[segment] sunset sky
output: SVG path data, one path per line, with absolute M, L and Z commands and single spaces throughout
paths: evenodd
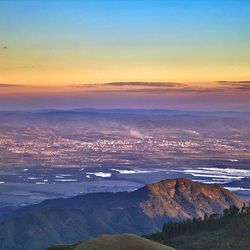
M 197 109 L 250 110 L 250 0 L 211 0 L 207 1 L 191 0 L 176 1 L 172 0 L 95 0 L 76 1 L 42 0 L 26 1 L 22 0 L 0 0 L 0 109 L 99 107 L 120 107 Z

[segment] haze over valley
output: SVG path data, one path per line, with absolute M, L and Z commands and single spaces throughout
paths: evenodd
M 249 130 L 250 114 L 246 112 L 200 112 L 161 110 L 106 110 L 85 109 L 64 111 L 54 110 L 28 111 L 1 111 L 0 138 L 1 159 L 0 164 L 0 187 L 1 207 L 12 206 L 17 207 L 38 202 L 48 198 L 67 197 L 83 193 L 102 191 L 129 191 L 134 190 L 146 184 L 168 178 L 185 177 L 201 182 L 222 185 L 247 199 L 250 197 L 250 173 L 248 166 L 250 157 Z
M 0 0 L 0 250 L 183 250 L 250 250 L 250 46 L 250 1 L 246 0 L 83 0 Z

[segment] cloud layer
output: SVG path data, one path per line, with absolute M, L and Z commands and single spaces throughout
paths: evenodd
M 0 83 L 0 88 L 13 88 L 20 87 L 24 87 L 24 85 L 14 84 Z
M 135 87 L 165 87 L 169 88 L 176 87 L 182 87 L 187 86 L 187 84 L 175 82 L 112 82 L 108 83 L 104 83 L 104 85 L 111 86 L 120 87 L 124 86 Z
M 249 81 L 222 81 L 207 83 L 201 83 L 197 84 L 173 82 L 111 82 L 91 84 L 70 85 L 66 86 L 42 87 L 4 83 L 0 83 L 0 109 L 17 108 L 66 108 L 93 107 L 102 108 L 157 108 L 180 109 L 190 109 L 195 110 L 199 109 L 217 110 L 215 109 L 232 110 L 250 110 L 250 85 Z
M 174 82 L 145 82 L 142 81 L 138 82 L 112 82 L 108 83 L 88 84 L 77 85 L 73 87 L 79 88 L 83 91 L 99 93 L 130 93 L 153 94 L 151 95 L 159 94 L 161 95 L 174 93 L 178 94 L 193 93 L 213 93 L 217 94 L 222 93 L 227 94 L 238 93 L 241 91 L 246 91 L 250 90 L 250 81 L 223 81 L 211 82 L 209 86 L 209 84 L 194 84 Z

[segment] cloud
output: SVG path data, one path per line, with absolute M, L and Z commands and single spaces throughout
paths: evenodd
M 245 80 L 247 81 L 217 81 L 217 83 L 219 83 L 226 87 L 227 87 L 228 90 L 232 90 L 239 91 L 243 90 L 247 91 L 250 90 L 250 80 Z
M 225 88 L 219 87 L 207 88 L 203 88 L 196 86 L 189 86 L 188 84 L 175 82 L 112 82 L 108 83 L 104 83 L 80 85 L 74 87 L 82 88 L 85 92 L 102 93 L 107 93 L 111 94 L 114 93 L 134 94 L 132 93 L 150 94 L 154 94 L 179 93 L 188 93 L 197 92 L 201 93 L 216 92 L 223 92 Z
M 157 88 L 150 88 L 144 89 L 146 88 L 137 89 L 133 89 L 133 88 L 131 89 L 102 89 L 92 90 L 95 92 L 115 93 L 136 93 L 153 94 L 159 94 L 169 92 L 173 92 L 180 91 L 180 89 L 175 89 Z M 188 89 L 183 91 L 187 92 L 191 91 L 193 91 Z
M 0 83 L 0 88 L 6 88 L 19 87 L 24 87 L 24 85 L 16 84 L 12 84 Z
M 246 80 L 244 81 L 217 81 L 217 83 L 220 83 L 224 85 L 229 85 L 232 84 L 230 85 L 239 84 L 250 84 L 250 80 Z
M 242 84 L 234 85 L 234 89 L 239 90 L 250 90 L 250 83 L 248 84 Z
M 108 83 L 104 83 L 104 85 L 118 87 L 126 86 L 137 87 L 165 87 L 169 88 L 180 87 L 188 86 L 186 84 L 175 82 L 112 82 Z
M 98 84 L 100 83 L 96 84 L 86 84 L 74 85 L 73 87 L 76 88 L 96 88 L 96 86 L 101 86 L 104 84 Z M 69 85 L 69 87 L 71 87 L 73 86 Z
M 173 88 L 184 87 L 188 86 L 187 84 L 175 82 L 107 82 L 109 83 L 104 83 L 86 84 L 77 85 L 74 87 L 81 88 L 85 88 L 108 87 L 132 87 L 130 88 L 137 87 L 146 87 L 165 88 Z
M 135 129 L 130 129 L 129 131 L 129 135 L 136 138 L 144 139 L 146 136 L 142 133 L 139 131 Z

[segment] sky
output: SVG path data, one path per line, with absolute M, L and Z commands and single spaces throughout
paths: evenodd
M 120 0 L 70 0 L 0 0 L 0 109 L 17 109 L 95 107 L 116 108 L 154 108 L 250 110 L 250 1 L 246 0 Z

